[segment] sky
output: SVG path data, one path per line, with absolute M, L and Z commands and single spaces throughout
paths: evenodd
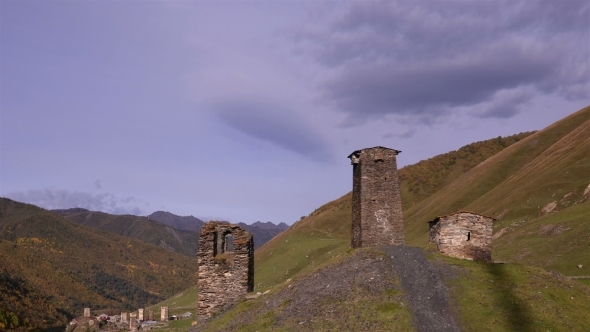
M 52 209 L 77 207 L 117 214 L 147 215 L 159 210 L 202 218 L 250 223 L 264 221 L 292 223 L 326 203 L 348 193 L 352 187 L 352 166 L 346 157 L 354 150 L 381 145 L 399 150 L 398 167 L 412 164 L 473 142 L 540 129 L 590 104 L 590 1 L 540 1 L 172 1 L 0 1 L 0 196 Z

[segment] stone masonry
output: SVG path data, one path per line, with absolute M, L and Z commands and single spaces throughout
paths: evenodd
M 439 217 L 429 222 L 429 242 L 436 245 L 437 249 L 443 254 L 452 257 L 471 260 L 477 260 L 491 262 L 492 240 L 492 227 L 494 218 L 481 215 L 472 212 L 461 211 L 448 215 Z
M 355 151 L 349 155 L 353 169 L 352 214 L 352 233 L 351 244 L 352 248 L 388 245 L 404 245 L 405 241 L 401 200 L 397 172 L 396 157 L 401 151 L 378 146 Z
M 169 319 L 169 307 L 167 306 L 161 306 L 161 310 L 160 321 L 168 321 Z
M 209 222 L 202 225 L 198 246 L 197 256 L 198 260 L 198 300 L 197 321 L 205 320 L 228 305 L 234 304 L 245 293 L 253 291 L 254 285 L 254 247 L 252 235 L 236 225 L 223 222 Z
M 129 327 L 132 332 L 136 332 L 137 330 L 137 314 L 135 313 L 130 313 L 129 316 Z

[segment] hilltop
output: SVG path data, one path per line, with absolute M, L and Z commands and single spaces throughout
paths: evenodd
M 473 331 L 485 329 L 491 331 L 587 331 L 590 327 L 590 313 L 587 309 L 587 300 L 590 295 L 590 288 L 579 283 L 537 268 L 511 264 L 488 264 L 445 257 L 433 252 L 424 253 L 423 249 L 415 247 L 367 248 L 349 251 L 325 262 L 318 267 L 271 287 L 256 299 L 241 302 L 210 320 L 193 326 L 192 331 L 329 331 Z
M 590 233 L 590 178 L 590 106 L 542 130 L 473 143 L 460 149 L 399 169 L 407 242 L 410 250 L 426 250 L 427 261 L 441 269 L 429 275 L 440 274 L 444 282 L 452 313 L 464 330 L 477 330 L 484 326 L 492 331 L 585 330 L 590 329 L 586 300 L 590 294 L 587 277 L 590 258 L 587 246 Z M 232 327 L 240 331 L 301 330 L 337 328 L 344 330 L 357 329 L 415 330 L 416 326 L 409 317 L 417 313 L 404 305 L 413 297 L 403 284 L 404 273 L 390 271 L 388 264 L 399 265 L 397 259 L 378 248 L 350 250 L 351 197 L 349 193 L 320 207 L 257 250 L 255 254 L 255 291 L 268 294 L 239 304 L 204 325 L 195 327 L 194 331 L 219 331 Z M 495 216 L 493 259 L 507 263 L 489 264 L 443 257 L 427 245 L 428 220 L 460 208 Z M 368 267 L 348 271 L 347 266 L 357 266 L 359 257 L 376 263 Z M 371 279 L 388 287 L 371 289 Z M 356 279 L 356 286 L 350 288 L 347 279 Z M 420 277 L 413 272 L 408 274 L 410 279 Z M 180 293 L 174 301 L 185 300 Z M 422 287 L 432 287 L 427 281 Z
M 470 144 L 458 150 L 399 169 L 406 240 L 407 245 L 427 246 L 428 222 L 438 216 L 463 209 L 489 215 L 498 219 L 494 225 L 493 260 L 524 263 L 554 270 L 569 276 L 589 275 L 590 257 L 587 240 L 590 235 L 590 189 L 590 152 L 590 107 L 586 107 L 542 130 Z M 330 258 L 346 252 L 350 245 L 351 209 L 350 193 L 322 206 L 256 251 L 256 286 L 264 288 L 280 283 L 298 273 L 307 271 Z M 579 263 L 588 268 L 576 268 Z M 548 213 L 544 208 L 553 207 Z M 476 164 L 471 160 L 483 161 Z

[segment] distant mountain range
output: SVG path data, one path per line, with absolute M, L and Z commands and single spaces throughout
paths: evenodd
M 164 211 L 157 211 L 148 216 L 148 218 L 158 221 L 166 225 L 173 227 L 177 229 L 199 233 L 204 221 L 192 216 L 180 216 Z M 275 224 L 271 222 L 262 222 L 258 221 L 250 225 L 240 222 L 239 225 L 254 236 L 255 250 L 289 227 L 287 224 L 283 223 Z
M 73 222 L 104 231 L 139 240 L 148 243 L 159 246 L 186 256 L 192 257 L 196 254 L 198 238 L 198 233 L 191 231 L 177 228 L 149 217 L 145 217 L 130 215 L 116 215 L 108 214 L 103 212 L 91 211 L 79 208 L 52 210 L 51 211 L 61 215 Z
M 57 209 L 51 211 L 65 217 L 73 222 L 120 235 L 140 240 L 144 242 L 156 245 L 181 254 L 192 257 L 196 254 L 199 234 L 204 221 L 192 216 L 180 216 L 164 211 L 157 211 L 145 217 L 130 215 L 113 215 L 102 212 L 92 211 L 81 208 L 73 208 L 69 209 Z M 243 223 L 237 223 L 254 236 L 255 250 L 289 227 L 286 223 L 281 223 L 277 225 L 271 222 L 257 222 L 250 225 Z
M 164 211 L 156 211 L 148 216 L 148 218 L 158 221 L 166 225 L 176 228 L 176 229 L 189 231 L 199 233 L 204 221 L 192 216 L 180 216 Z

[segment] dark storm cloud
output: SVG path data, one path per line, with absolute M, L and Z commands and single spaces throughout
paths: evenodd
M 586 1 L 530 1 L 419 1 L 355 2 L 344 11 L 333 16 L 329 28 L 300 32 L 296 37 L 304 51 L 309 52 L 317 62 L 328 68 L 331 74 L 321 86 L 323 99 L 349 115 L 348 125 L 391 114 L 401 116 L 411 116 L 418 122 L 427 122 L 460 108 L 469 107 L 472 114 L 483 117 L 510 117 L 519 112 L 519 107 L 537 94 L 557 93 L 569 99 L 590 99 L 589 83 L 590 33 L 590 4 Z
M 220 119 L 229 126 L 243 133 L 255 138 L 274 144 L 283 148 L 317 161 L 325 161 L 331 159 L 324 140 L 314 129 L 295 113 L 283 108 L 257 102 L 245 101 L 239 102 L 228 102 L 216 105 L 215 110 Z
M 133 197 L 120 198 L 108 193 L 104 193 L 94 194 L 85 192 L 71 191 L 63 189 L 49 188 L 30 190 L 23 192 L 13 192 L 8 194 L 7 197 L 17 201 L 36 205 L 48 209 L 65 209 L 78 207 L 94 211 L 100 211 L 113 214 L 125 214 L 140 215 L 144 212 L 137 205 L 142 203 Z

